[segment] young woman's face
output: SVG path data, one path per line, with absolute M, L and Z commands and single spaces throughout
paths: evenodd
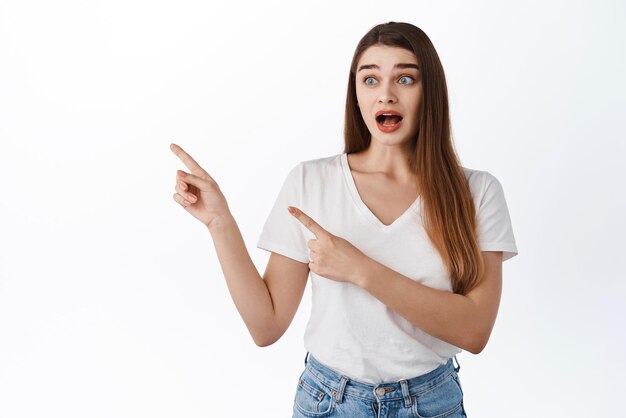
M 398 144 L 406 144 L 415 136 L 418 126 L 417 116 L 422 96 L 422 85 L 417 58 L 411 51 L 398 47 L 379 45 L 374 45 L 364 51 L 357 65 L 356 80 L 356 89 L 357 101 L 364 121 L 373 139 L 389 145 Z

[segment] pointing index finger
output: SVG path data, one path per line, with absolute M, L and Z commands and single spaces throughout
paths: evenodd
M 288 209 L 291 214 L 295 217 L 308 229 L 318 238 L 322 235 L 327 234 L 327 231 L 323 228 L 315 221 L 305 213 L 295 207 L 289 206 Z
M 192 157 L 179 146 L 175 143 L 171 143 L 170 148 L 179 158 L 192 173 L 198 176 L 209 175 Z

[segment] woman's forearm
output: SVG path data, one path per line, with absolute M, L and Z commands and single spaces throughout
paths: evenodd
M 267 341 L 272 341 L 276 330 L 275 316 L 270 292 L 251 259 L 237 224 L 232 215 L 216 219 L 207 226 L 212 237 L 219 261 L 231 296 L 255 343 L 260 346 L 267 345 Z
M 479 304 L 473 298 L 466 296 L 432 288 L 417 282 L 381 264 L 371 260 L 357 284 L 416 326 L 431 335 L 465 350 L 477 354 L 483 349 L 486 344 L 492 329 L 499 302 L 499 290 L 487 301 L 483 294 L 479 297 L 484 301 Z M 484 289 L 479 292 L 485 293 Z

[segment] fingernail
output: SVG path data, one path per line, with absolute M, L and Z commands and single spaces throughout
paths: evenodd
M 178 173 L 180 176 L 185 177 L 186 175 L 186 173 L 182 171 L 179 170 Z
M 289 205 L 288 210 L 291 214 L 295 214 L 296 212 L 295 208 L 294 208 L 290 206 Z

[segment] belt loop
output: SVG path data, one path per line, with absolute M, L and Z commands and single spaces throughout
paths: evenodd
M 459 371 L 461 367 L 456 356 L 456 354 L 453 358 L 457 365 L 458 366 L 454 368 L 457 373 Z
M 398 383 L 400 383 L 401 388 L 405 404 L 406 409 L 407 408 L 411 407 L 411 403 L 412 404 L 410 395 L 407 382 L 406 380 L 402 380 Z
M 308 350 L 305 356 L 304 363 L 305 367 L 306 366 L 308 361 L 309 354 Z
M 344 376 L 342 376 L 336 393 L 335 395 L 335 399 L 337 403 L 341 403 L 342 401 L 343 396 L 345 387 L 348 380 L 348 377 Z

